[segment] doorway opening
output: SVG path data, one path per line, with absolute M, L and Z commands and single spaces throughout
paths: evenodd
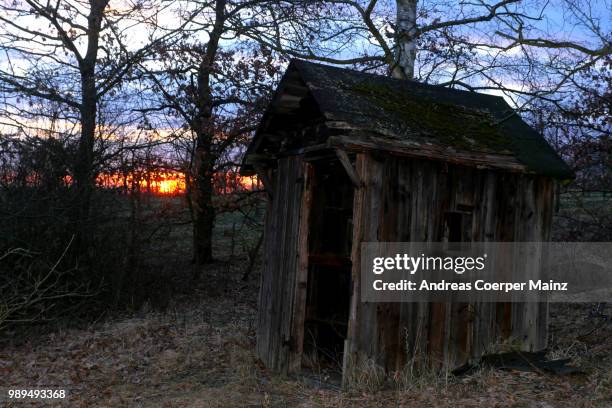
M 302 368 L 316 372 L 324 371 L 332 375 L 341 375 L 345 340 L 347 336 L 351 290 L 351 266 L 353 199 L 353 186 L 341 163 L 337 159 L 313 161 L 314 179 L 308 241 L 308 269 L 303 341 Z

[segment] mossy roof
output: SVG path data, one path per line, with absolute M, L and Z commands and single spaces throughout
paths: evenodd
M 491 153 L 511 156 L 527 167 L 529 172 L 546 175 L 561 179 L 573 178 L 572 171 L 540 134 L 523 121 L 502 97 L 425 84 L 298 60 L 292 60 L 286 74 L 297 72 L 311 94 L 325 118 L 332 126 L 345 127 L 373 133 L 386 139 L 420 143 L 436 144 L 474 153 Z

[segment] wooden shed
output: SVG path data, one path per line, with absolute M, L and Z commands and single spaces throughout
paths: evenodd
M 401 369 L 417 350 L 450 369 L 480 357 L 493 344 L 511 338 L 524 350 L 542 350 L 547 344 L 547 304 L 538 303 L 472 304 L 442 303 L 367 303 L 360 301 L 360 242 L 523 241 L 549 241 L 555 182 L 572 178 L 572 172 L 543 138 L 525 123 L 501 97 L 457 90 L 295 60 L 289 66 L 247 152 L 242 169 L 243 174 L 258 174 L 270 196 L 265 228 L 264 268 L 261 279 L 257 333 L 257 354 L 268 368 L 284 373 L 297 372 L 315 362 L 337 367 L 345 373 L 358 362 L 372 362 L 390 372 Z

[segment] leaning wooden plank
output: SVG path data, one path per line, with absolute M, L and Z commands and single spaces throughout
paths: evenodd
M 336 154 L 348 175 L 355 188 L 362 188 L 363 183 L 355 169 L 351 163 L 349 158 L 346 152 L 340 149 L 336 149 Z

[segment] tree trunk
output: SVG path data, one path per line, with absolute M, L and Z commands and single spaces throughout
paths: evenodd
M 197 135 L 197 140 L 195 156 L 195 174 L 191 200 L 192 204 L 193 229 L 194 249 L 194 261 L 196 265 L 196 271 L 195 278 L 199 277 L 200 266 L 213 261 L 212 241 L 215 213 L 212 201 L 213 193 L 213 178 L 212 180 L 214 160 L 211 156 L 210 147 L 212 138 L 208 131 L 204 130 Z
M 90 213 L 91 200 L 94 188 L 93 163 L 93 151 L 96 123 L 96 119 L 95 80 L 92 74 L 85 73 L 83 76 L 82 88 L 83 96 L 80 112 L 81 118 L 81 135 L 78 148 L 78 155 L 75 167 L 75 182 L 77 195 L 76 208 L 76 229 L 78 248 L 79 252 L 85 251 L 88 245 L 88 238 L 89 232 L 88 221 Z
M 214 128 L 213 117 L 213 100 L 211 86 L 211 76 L 221 36 L 223 33 L 225 21 L 225 0 L 217 0 L 215 6 L 215 22 L 209 38 L 205 54 L 198 68 L 198 113 L 192 125 L 197 137 L 194 163 L 195 167 L 191 202 L 192 216 L 194 224 L 193 240 L 195 269 L 194 278 L 199 278 L 201 271 L 201 266 L 212 261 L 213 257 L 212 244 L 215 213 L 212 201 L 213 195 L 213 174 L 216 158 L 213 151 Z
M 413 79 L 416 55 L 417 51 L 417 28 L 416 17 L 417 0 L 397 0 L 396 31 L 395 65 L 393 68 L 393 76 L 397 78 L 406 79 Z
M 95 186 L 94 161 L 94 145 L 97 115 L 97 107 L 96 64 L 99 45 L 99 38 L 104 10 L 109 0 L 90 0 L 90 12 L 88 16 L 87 48 L 85 56 L 79 62 L 81 81 L 81 103 L 80 107 L 81 135 L 78 148 L 78 155 L 75 165 L 75 181 L 77 192 L 76 213 L 77 211 L 76 224 L 77 243 L 76 248 L 80 253 L 85 253 L 89 246 L 90 228 L 88 224 L 92 197 Z

